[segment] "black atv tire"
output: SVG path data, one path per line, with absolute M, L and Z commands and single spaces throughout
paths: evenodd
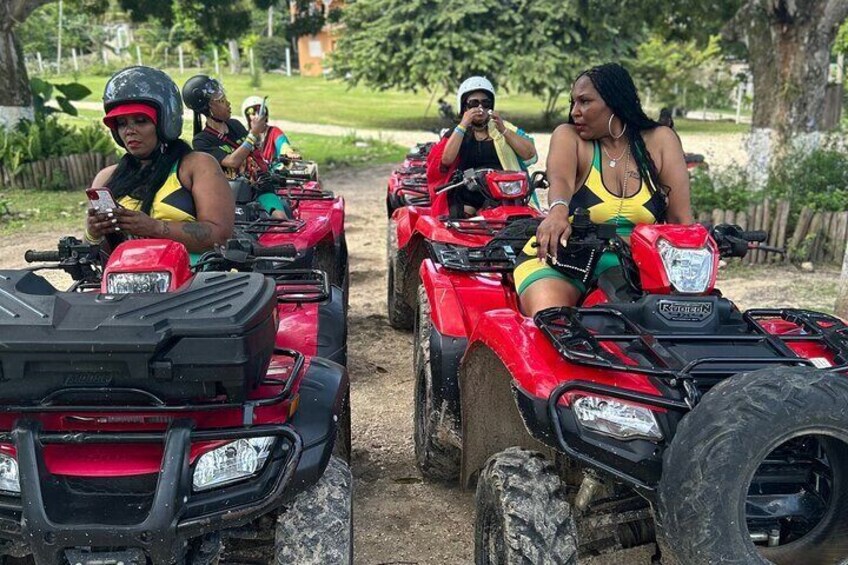
M 848 381 L 844 376 L 804 367 L 785 367 L 760 370 L 726 379 L 709 391 L 693 411 L 681 420 L 671 445 L 664 454 L 663 475 L 658 491 L 657 524 L 664 562 L 691 565 L 718 563 L 789 564 L 839 563 L 848 556 L 848 542 L 845 537 L 848 530 Z M 835 480 L 828 510 L 813 530 L 794 542 L 770 548 L 758 548 L 751 542 L 745 519 L 747 489 L 756 470 L 769 453 L 789 439 L 808 435 L 820 436 Z
M 352 476 L 348 464 L 332 456 L 323 474 L 317 483 L 300 493 L 283 508 L 278 519 L 275 534 L 275 564 L 280 565 L 323 565 L 328 564 L 351 565 L 353 560 Z
M 334 243 L 330 240 L 324 240 L 317 245 L 315 249 L 315 257 L 313 263 L 313 268 L 322 271 L 326 273 L 329 284 L 340 286 L 340 277 L 338 261 Z
M 333 451 L 333 455 L 350 464 L 352 450 L 351 415 L 350 395 L 349 391 L 345 397 L 342 411 L 339 417 L 337 431 Z
M 554 465 L 538 452 L 512 447 L 490 458 L 483 469 L 478 480 L 475 499 L 477 516 L 475 524 L 475 565 L 525 565 L 541 563 L 553 565 L 575 565 L 577 561 L 577 532 L 571 507 L 568 502 L 565 486 L 558 476 Z
M 392 244 L 392 238 L 389 232 L 392 228 L 393 224 L 389 221 L 387 230 L 387 313 L 389 324 L 392 328 L 400 330 L 412 330 L 414 323 L 414 309 L 407 303 L 403 294 L 397 287 L 396 279 L 399 269 L 398 261 L 403 261 L 396 246 Z
M 414 368 L 415 374 L 414 407 L 414 446 L 417 466 L 423 477 L 431 481 L 454 482 L 459 480 L 461 453 L 459 448 L 439 438 L 439 418 L 444 416 L 439 407 L 445 405 L 445 399 L 441 398 L 433 386 L 431 362 L 430 335 L 432 327 L 429 300 L 422 284 L 418 289 L 418 310 L 415 318 L 414 337 Z

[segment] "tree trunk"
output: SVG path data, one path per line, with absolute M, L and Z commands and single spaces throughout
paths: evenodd
M 848 246 L 846 246 L 843 261 L 837 297 L 834 309 L 834 313 L 843 319 L 848 320 Z
M 241 71 L 241 62 L 238 41 L 233 39 L 228 41 L 230 56 L 230 69 L 232 74 L 239 74 Z
M 0 0 L 0 128 L 15 126 L 21 119 L 33 119 L 32 99 L 28 76 L 21 46 L 14 33 L 14 26 L 24 21 L 32 11 L 51 0 Z
M 754 186 L 761 186 L 765 183 L 771 161 L 789 148 L 810 149 L 817 146 L 823 119 L 825 95 L 831 48 L 840 24 L 848 14 L 848 2 L 841 0 L 749 0 L 742 17 L 736 20 L 745 22 L 744 33 L 747 37 L 750 67 L 753 75 L 754 95 L 752 130 L 749 142 L 749 171 Z

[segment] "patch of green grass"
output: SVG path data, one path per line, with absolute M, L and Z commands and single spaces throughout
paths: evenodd
M 319 164 L 319 168 L 331 168 L 347 166 L 359 166 L 398 162 L 404 158 L 407 149 L 397 144 L 378 139 L 362 139 L 357 137 L 354 131 L 344 136 L 336 137 L 300 133 L 292 136 L 292 144 L 299 152 L 310 160 L 314 160 Z
M 710 121 L 694 120 L 682 118 L 676 118 L 674 121 L 674 126 L 677 131 L 681 133 L 727 134 L 736 133 L 748 133 L 750 130 L 750 124 L 737 124 L 733 121 Z
M 81 234 L 87 205 L 85 193 L 80 191 L 16 190 L 5 190 L 0 193 L 0 235 L 9 235 L 26 231 L 36 231 L 49 229 L 68 234 Z

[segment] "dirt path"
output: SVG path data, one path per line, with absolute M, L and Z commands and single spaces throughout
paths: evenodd
M 473 562 L 473 494 L 456 488 L 423 483 L 415 466 L 412 443 L 412 400 L 411 335 L 390 329 L 385 316 L 385 181 L 392 167 L 380 167 L 335 172 L 325 177 L 326 186 L 344 195 L 347 201 L 347 230 L 352 272 L 349 346 L 353 415 L 353 469 L 355 477 L 356 563 L 361 565 L 464 564 Z M 834 287 L 839 273 L 835 270 L 810 273 L 771 269 L 767 270 L 722 272 L 722 289 L 744 307 L 789 305 L 798 306 L 826 305 L 827 297 L 821 296 L 821 289 Z M 0 238 L 0 269 L 21 266 L 24 251 L 29 248 L 50 249 L 60 234 L 40 233 L 26 237 Z M 645 551 L 588 560 L 592 565 L 648 563 Z

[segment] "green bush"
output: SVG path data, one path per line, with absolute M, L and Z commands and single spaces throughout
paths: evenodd
M 707 171 L 700 168 L 696 169 L 690 179 L 692 207 L 696 214 L 703 212 L 710 212 L 714 209 L 740 211 L 747 210 L 748 206 L 762 197 L 760 193 L 750 190 L 746 173 L 741 167 L 734 166 L 718 171 Z
M 115 146 L 109 134 L 96 124 L 92 123 L 80 129 L 61 124 L 56 117 L 51 116 L 37 122 L 23 121 L 16 128 L 9 130 L 0 130 L 0 166 L 15 172 L 24 164 L 49 158 L 89 152 L 107 154 L 115 152 Z
M 263 70 L 268 71 L 282 67 L 285 62 L 285 50 L 289 45 L 287 41 L 284 37 L 278 37 L 262 37 L 257 40 L 254 49 L 254 53 Z
M 821 211 L 841 211 L 848 210 L 848 154 L 833 145 L 826 145 L 809 153 L 791 152 L 777 162 L 771 170 L 766 188 L 766 194 L 773 198 L 789 200 L 792 204 L 792 216 L 805 206 Z

